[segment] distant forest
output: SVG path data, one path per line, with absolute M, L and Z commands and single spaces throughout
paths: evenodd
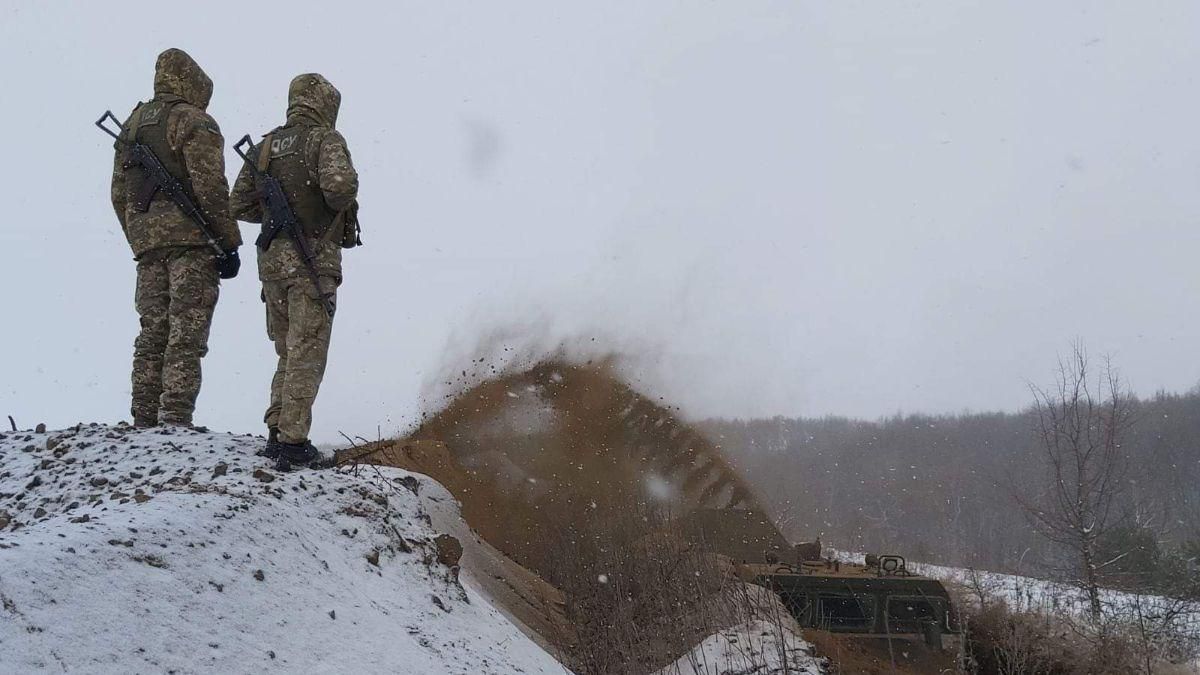
M 1036 427 L 1037 417 L 1032 409 L 1019 413 L 897 416 L 874 423 L 841 418 L 803 419 L 708 420 L 700 425 L 758 491 L 758 496 L 792 542 L 816 539 L 843 550 L 902 554 L 916 561 L 1043 576 L 1060 561 L 1063 553 L 1037 534 L 1015 495 L 1045 485 L 1047 470 Z M 1200 546 L 1200 391 L 1182 395 L 1168 394 L 1132 401 L 1133 423 L 1121 443 L 1128 465 L 1119 506 L 1124 536 L 1147 539 L 1153 551 L 1141 551 L 1140 559 L 1170 554 L 1187 556 L 1193 571 Z

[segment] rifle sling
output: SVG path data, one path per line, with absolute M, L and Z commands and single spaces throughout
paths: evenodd
M 263 139 L 260 148 L 257 164 L 257 168 L 260 173 L 266 173 L 270 162 L 270 149 L 274 133 L 268 133 Z
M 134 111 L 128 122 L 128 126 L 127 128 L 130 133 L 129 142 L 131 145 L 138 142 L 138 135 L 141 119 L 145 104 L 139 104 Z

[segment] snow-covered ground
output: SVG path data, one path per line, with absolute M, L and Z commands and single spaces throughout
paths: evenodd
M 981 592 L 995 600 L 1002 600 L 1011 608 L 1017 611 L 1064 611 L 1081 617 L 1088 612 L 1088 600 L 1082 590 L 1075 586 L 1037 578 L 979 570 L 951 567 L 908 561 L 907 566 L 910 571 L 959 586 L 968 591 L 968 596 Z M 1115 608 L 1131 607 L 1135 602 L 1152 605 L 1162 599 L 1155 596 L 1140 596 L 1116 590 L 1102 590 L 1102 601 L 1107 606 Z M 827 549 L 829 554 L 841 561 L 862 564 L 864 560 L 864 554 Z M 1200 631 L 1200 615 L 1193 619 L 1196 629 Z
M 1064 612 L 1077 617 L 1085 617 L 1089 611 L 1088 599 L 1081 589 L 1067 584 L 1021 576 L 927 564 L 912 564 L 913 571 L 957 585 L 964 589 L 968 600 L 982 596 L 994 599 L 1002 599 L 1009 607 L 1017 610 L 1056 614 Z M 1190 644 L 1200 644 L 1200 607 L 1192 606 L 1185 608 L 1177 601 L 1153 595 L 1140 595 L 1114 590 L 1101 590 L 1101 602 L 1112 617 L 1129 622 L 1137 621 L 1155 631 L 1183 635 Z M 1194 673 L 1200 674 L 1200 659 L 1188 665 Z
M 305 471 L 279 476 L 255 453 L 262 439 L 183 430 L 134 430 L 124 426 L 85 425 L 65 432 L 0 434 L 0 672 L 60 671 L 97 672 L 225 672 L 563 673 L 565 669 L 518 630 L 480 594 L 459 584 L 455 569 L 439 562 L 435 531 L 427 510 L 428 500 L 452 500 L 442 487 L 426 477 L 395 469 Z
M 909 571 L 941 580 L 964 591 L 963 597 L 969 602 L 982 596 L 989 601 L 1002 601 L 1014 610 L 1056 614 L 1063 613 L 1078 617 L 1085 617 L 1089 611 L 1089 603 L 1085 593 L 1077 587 L 1044 579 L 979 570 L 951 567 L 922 563 L 908 562 Z M 1200 643 L 1200 608 L 1192 608 L 1192 612 L 1179 614 L 1166 625 L 1167 617 L 1180 610 L 1178 603 L 1159 596 L 1141 595 L 1106 589 L 1101 592 L 1102 603 L 1112 615 L 1130 620 L 1140 613 L 1144 623 L 1186 635 L 1191 642 Z M 865 554 L 845 552 L 830 549 L 832 556 L 842 561 L 863 564 Z M 1200 660 L 1189 665 L 1196 673 L 1200 673 Z
M 914 572 L 959 585 L 971 592 L 980 591 L 996 599 L 1003 599 L 1010 607 L 1020 611 L 1066 611 L 1074 615 L 1083 616 L 1089 611 L 1088 599 L 1081 589 L 1070 585 L 1029 577 L 927 564 L 913 563 L 912 567 Z M 1131 607 L 1137 602 L 1141 602 L 1145 608 L 1159 605 L 1163 599 L 1156 596 L 1140 596 L 1116 590 L 1101 590 L 1102 602 L 1108 607 L 1118 609 Z M 1200 623 L 1196 623 L 1196 629 L 1200 629 Z
M 822 659 L 812 655 L 812 647 L 793 632 L 763 620 L 755 620 L 711 635 L 675 663 L 659 671 L 656 675 L 821 675 L 825 672 Z

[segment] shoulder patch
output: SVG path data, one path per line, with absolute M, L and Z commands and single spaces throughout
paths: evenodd
M 301 129 L 293 129 L 278 132 L 271 137 L 270 156 L 272 159 L 292 154 L 299 150 L 300 143 Z
M 163 114 L 167 107 L 161 102 L 155 101 L 151 101 L 142 106 L 138 126 L 141 127 L 149 126 L 158 124 L 165 116 Z

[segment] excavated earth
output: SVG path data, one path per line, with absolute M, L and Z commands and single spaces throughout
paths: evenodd
M 558 358 L 545 360 L 523 370 L 491 374 L 447 397 L 446 404 L 405 437 L 360 445 L 337 453 L 340 465 L 382 465 L 430 475 L 449 490 L 461 504 L 462 517 L 474 532 L 456 532 L 464 544 L 464 567 L 530 637 L 568 662 L 576 637 L 567 616 L 565 594 L 546 580 L 560 579 L 564 557 L 576 554 L 570 542 L 596 537 L 584 523 L 617 529 L 647 513 L 666 514 L 674 520 L 698 509 L 734 508 L 761 512 L 750 490 L 713 444 L 665 405 L 636 392 L 616 374 L 611 363 L 574 363 Z M 700 643 L 710 628 L 697 626 L 691 644 Z M 799 636 L 799 628 L 785 615 L 791 636 Z M 805 669 L 770 669 L 761 672 L 811 672 Z M 708 641 L 696 648 L 702 653 L 714 646 Z M 762 549 L 759 542 L 746 542 L 749 548 Z M 763 601 L 778 604 L 772 594 Z M 797 637 L 795 649 L 806 649 Z
M 451 397 L 449 403 L 404 438 L 369 443 L 338 452 L 337 462 L 390 466 L 429 475 L 449 490 L 461 503 L 463 517 L 478 536 L 468 537 L 465 555 L 477 565 L 498 571 L 479 578 L 492 594 L 512 600 L 505 606 L 532 634 L 560 645 L 571 641 L 561 592 L 527 570 L 544 573 L 555 564 L 545 542 L 560 540 L 560 532 L 609 513 L 615 520 L 640 509 L 660 509 L 679 513 L 699 507 L 758 508 L 747 485 L 722 457 L 719 449 L 669 409 L 630 388 L 608 363 L 579 364 L 551 358 L 518 372 L 504 373 L 480 381 Z

